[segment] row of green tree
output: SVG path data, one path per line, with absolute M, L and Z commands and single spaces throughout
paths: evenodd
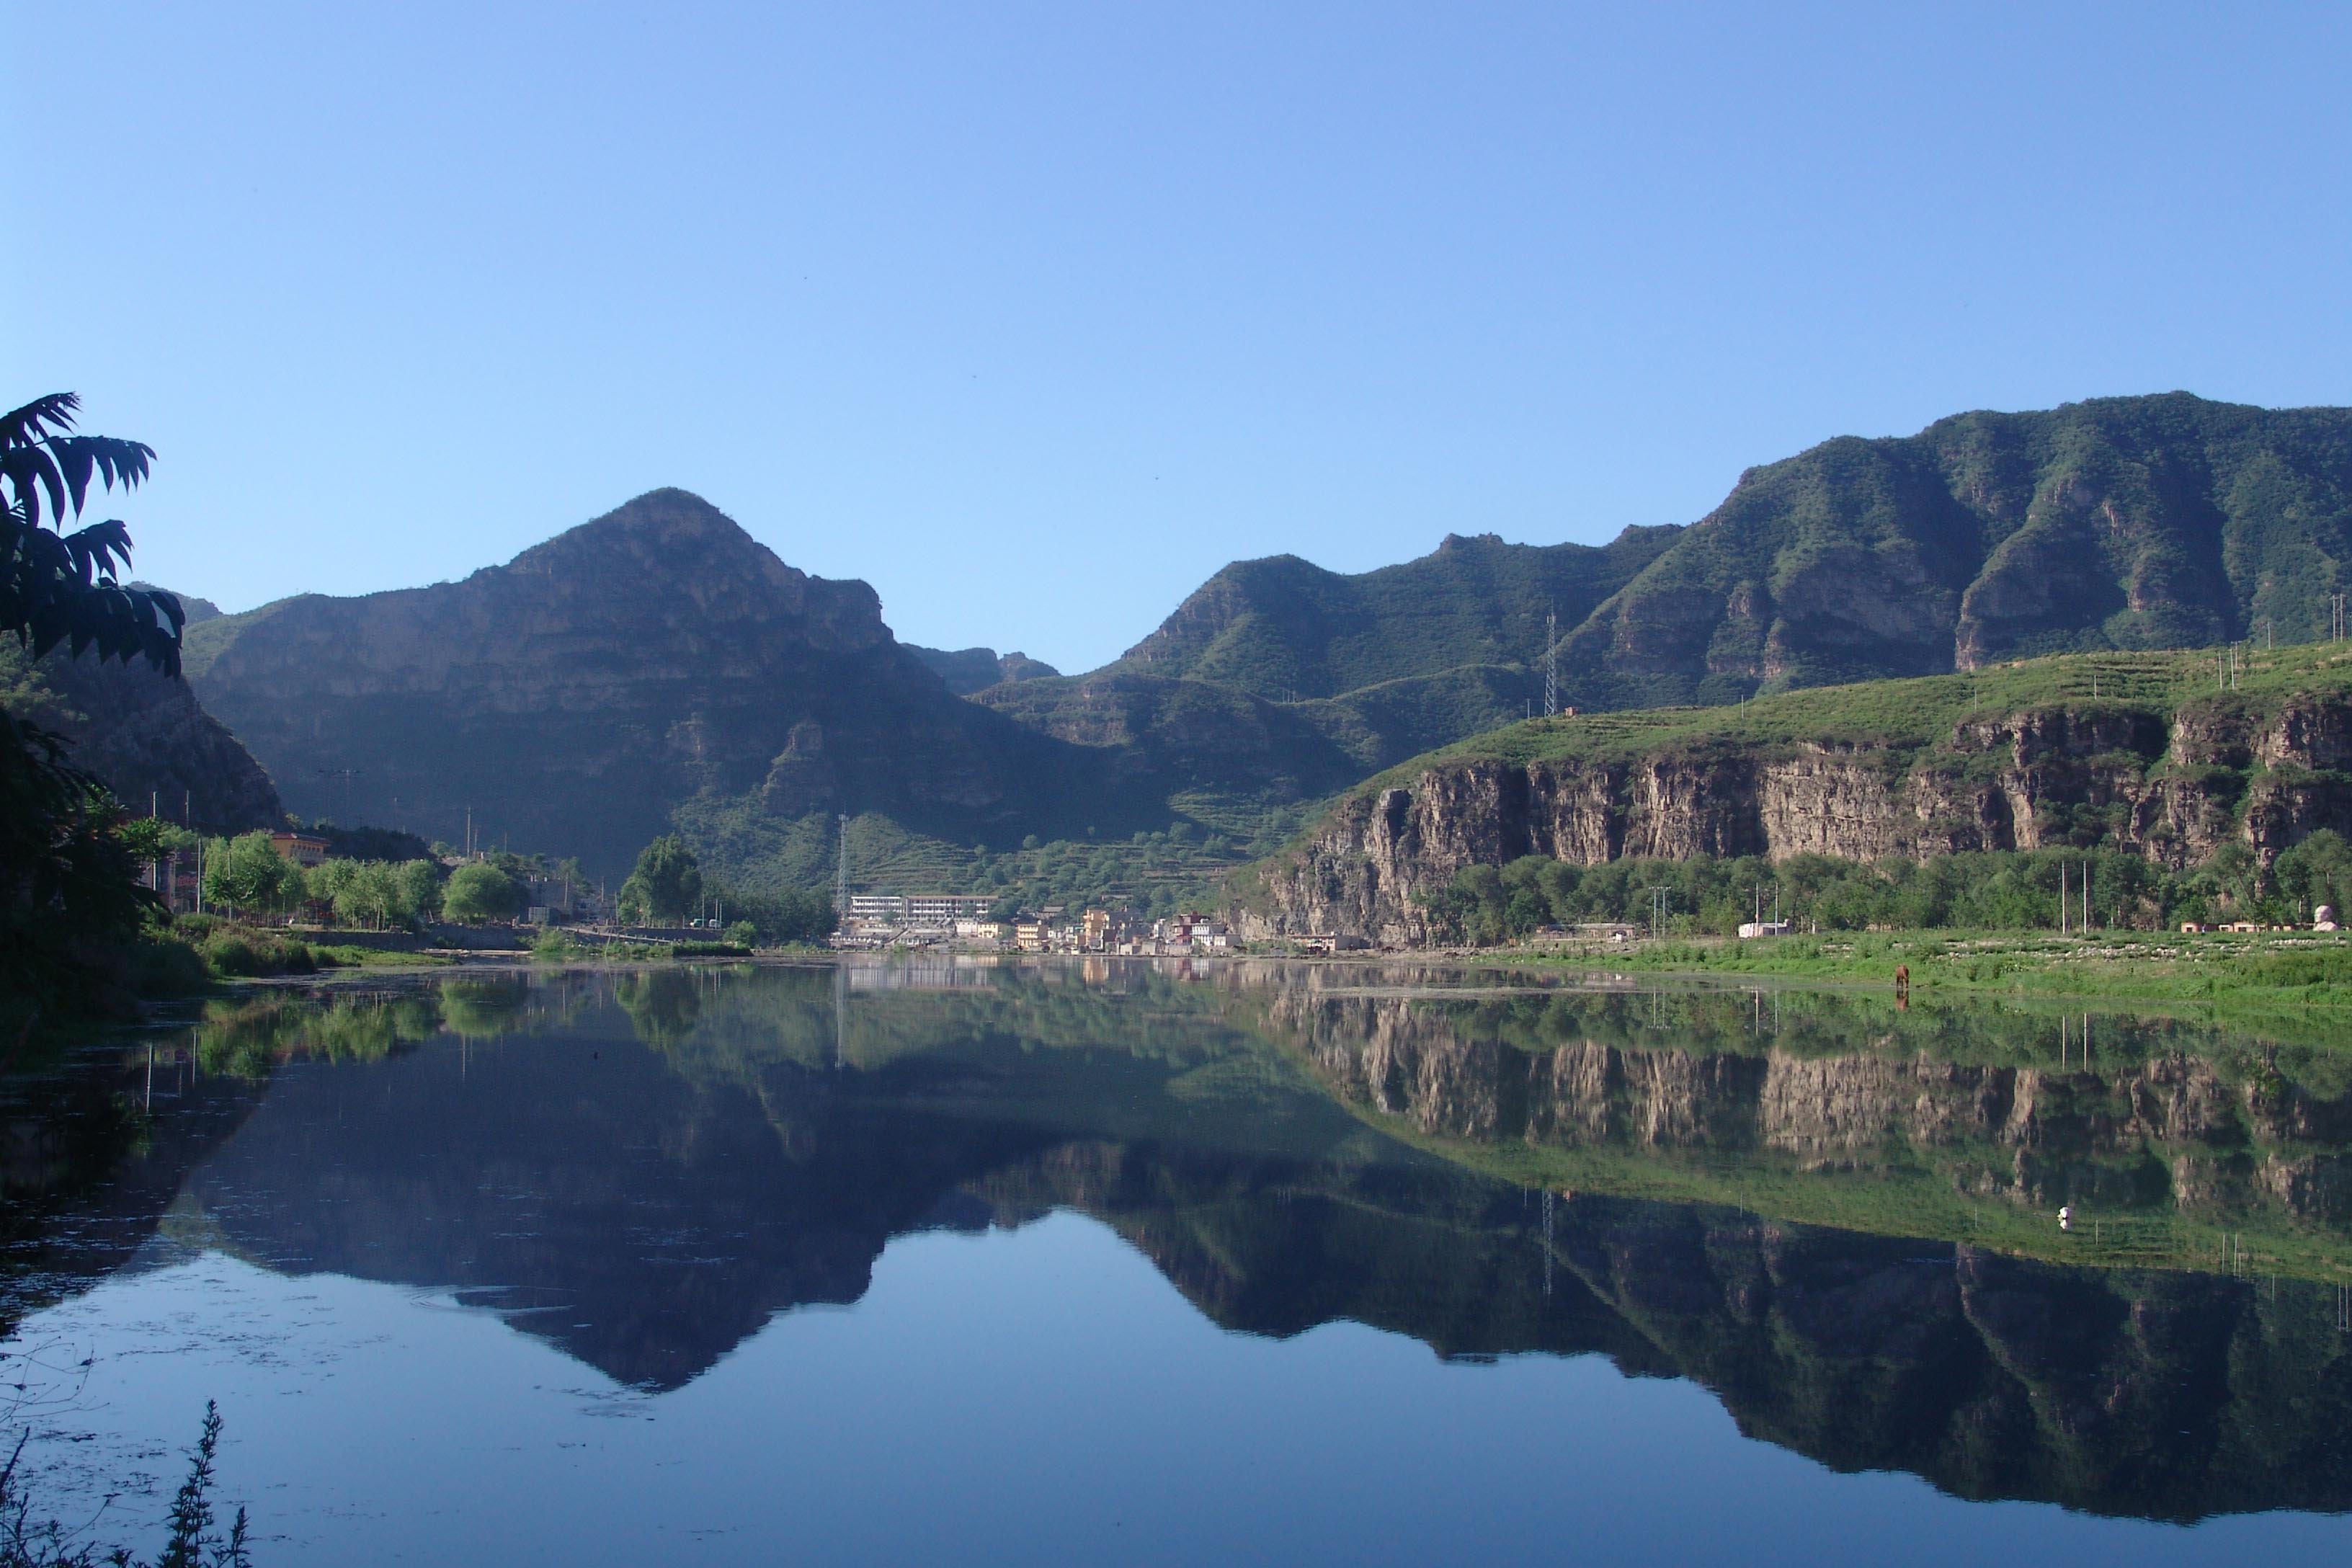
M 510 918 L 521 912 L 529 894 L 529 868 L 507 856 L 444 868 L 437 860 L 419 858 L 398 862 L 333 858 L 305 869 L 279 855 L 267 832 L 257 831 L 232 838 L 214 838 L 204 845 L 202 891 L 208 907 L 234 915 L 278 915 L 310 908 L 349 923 L 384 929 L 432 919 L 469 921 Z M 144 838 L 144 823 L 126 829 Z
M 1647 924 L 1657 912 L 1672 934 L 1731 934 L 1743 922 L 1778 913 L 1804 930 L 2057 930 L 2063 887 L 2070 926 L 2080 919 L 2086 873 L 2093 923 L 2105 929 L 2167 930 L 2180 922 L 2252 920 L 2270 923 L 2307 922 L 2321 905 L 2343 911 L 2352 896 L 2352 847 L 2332 830 L 2320 830 L 2283 853 L 2266 874 L 2242 842 L 2226 842 L 2199 867 L 2176 872 L 2116 849 L 1966 853 L 1915 861 L 1862 862 L 1807 854 L 1775 862 L 1758 858 L 1676 860 L 1625 859 L 1587 868 L 1534 856 L 1500 867 L 1469 866 L 1423 902 L 1433 930 L 1444 939 L 1483 946 L 1522 938 L 1548 926 L 1625 921 Z

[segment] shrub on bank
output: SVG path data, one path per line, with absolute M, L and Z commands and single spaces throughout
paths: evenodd
M 318 954 L 304 942 L 253 931 L 220 931 L 204 940 L 195 949 L 209 970 L 218 977 L 234 978 L 315 973 L 321 966 Z

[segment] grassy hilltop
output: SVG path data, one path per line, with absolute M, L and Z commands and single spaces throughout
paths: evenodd
M 2053 707 L 2132 710 L 2168 719 L 2185 703 L 2208 702 L 2219 710 L 2254 716 L 2273 712 L 2286 696 L 2352 693 L 2352 640 L 2270 648 L 2251 644 L 2239 649 L 2234 681 L 2229 678 L 2230 651 L 2213 648 L 2058 655 L 2012 660 L 1963 673 L 1789 690 L 1725 704 L 1603 711 L 1523 721 L 1417 756 L 1371 777 L 1349 794 L 1358 796 L 1396 784 L 1437 763 L 1481 759 L 1517 763 L 1570 757 L 1595 760 L 1646 754 L 1668 744 L 1769 747 L 1806 742 L 1875 744 L 1899 752 L 1933 746 L 1965 721 Z

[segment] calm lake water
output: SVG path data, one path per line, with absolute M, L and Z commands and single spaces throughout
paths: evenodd
M 207 1398 L 225 1416 L 221 1497 L 252 1509 L 263 1563 L 2342 1563 L 2352 1535 L 2352 1045 L 2173 1020 L 2025 1009 L 1894 1010 L 1881 999 L 1599 988 L 1413 971 L 1136 963 L 541 972 L 216 1004 L 202 1023 L 107 1045 L 8 1104 L 5 1364 L 41 1508 L 148 1549 Z

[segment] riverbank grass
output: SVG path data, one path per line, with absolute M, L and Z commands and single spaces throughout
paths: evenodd
M 2083 936 L 1942 930 L 1920 932 L 1843 932 L 1750 939 L 1692 937 L 1643 940 L 1622 945 L 1591 942 L 1536 944 L 1480 953 L 1478 960 L 1546 968 L 1703 978 L 1756 977 L 1825 985 L 1895 989 L 1897 966 L 1906 969 L 1910 991 L 2116 1001 L 2204 1003 L 2345 1009 L 2347 1031 L 2352 1031 L 2352 934 L 2338 932 L 2189 933 L 2096 932 Z

